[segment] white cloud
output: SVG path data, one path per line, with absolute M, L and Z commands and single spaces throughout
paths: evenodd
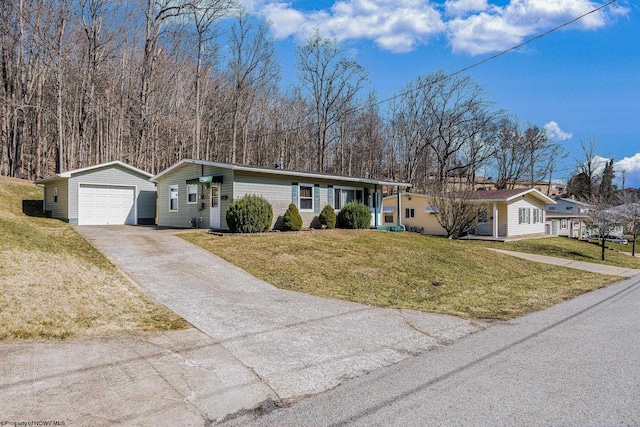
M 447 35 L 454 51 L 475 55 L 502 50 L 522 42 L 527 38 L 554 27 L 596 8 L 601 4 L 588 0 L 512 0 L 504 6 L 493 5 L 487 0 L 446 0 L 443 4 L 434 0 L 337 0 L 330 8 L 308 11 L 296 9 L 294 0 L 241 0 L 249 13 L 262 15 L 271 22 L 274 35 L 277 39 L 293 37 L 304 41 L 317 27 L 323 36 L 342 40 L 363 39 L 372 40 L 382 49 L 394 52 L 408 52 L 440 35 Z M 613 5 L 600 12 L 591 14 L 574 24 L 569 28 L 592 29 L 602 28 L 613 17 L 628 14 L 630 9 Z
M 444 7 L 447 14 L 451 16 L 460 17 L 466 15 L 471 12 L 479 12 L 487 10 L 489 7 L 487 0 L 446 0 Z
M 634 173 L 632 172 L 640 173 L 640 153 L 636 153 L 636 154 L 630 157 L 626 157 L 621 160 L 614 163 L 614 167 L 616 171 L 620 171 L 624 170 L 628 173 Z
M 564 23 L 596 8 L 599 4 L 586 0 L 513 0 L 503 8 L 494 6 L 487 10 L 464 18 L 456 18 L 448 22 L 448 35 L 454 51 L 470 53 L 476 55 L 506 49 L 522 42 L 529 36 L 535 35 Z M 576 22 L 573 27 L 584 29 L 596 29 L 605 26 L 606 12 L 601 11 L 589 15 Z M 619 8 L 608 12 L 612 14 L 622 14 L 627 13 Z
M 553 139 L 560 141 L 571 139 L 574 134 L 563 131 L 560 127 L 556 121 L 550 121 L 544 125 L 544 129 L 551 135 Z
M 340 40 L 357 39 L 371 39 L 383 49 L 394 52 L 407 52 L 415 49 L 418 44 L 425 44 L 435 35 L 441 34 L 445 29 L 440 13 L 432 3 L 419 0 L 343 0 L 335 2 L 329 10 L 302 12 L 294 9 L 292 3 L 276 2 L 258 4 L 252 1 L 251 8 L 271 21 L 275 37 L 280 39 L 292 36 L 302 39 L 307 38 L 317 27 L 323 36 Z
M 628 188 L 633 187 L 640 188 L 640 153 L 637 153 L 630 157 L 626 157 L 621 160 L 614 163 L 614 168 L 616 172 L 616 181 L 618 185 L 622 185 L 622 176 L 623 170 L 625 175 L 625 187 Z

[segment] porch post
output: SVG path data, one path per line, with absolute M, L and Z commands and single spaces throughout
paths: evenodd
M 374 225 L 376 229 L 377 229 L 379 225 L 378 220 L 378 189 L 377 184 L 374 184 L 374 192 L 373 196 L 374 200 L 373 199 L 374 209 L 374 214 L 375 216 L 374 221 Z
M 497 202 L 493 202 L 493 236 L 494 238 L 498 238 L 499 227 L 498 226 L 499 223 L 498 212 Z
M 402 191 L 399 186 L 398 188 L 397 199 L 397 225 L 399 226 L 403 225 L 401 223 L 401 195 Z

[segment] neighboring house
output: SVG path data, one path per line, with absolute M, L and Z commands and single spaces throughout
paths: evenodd
M 155 185 L 149 180 L 152 175 L 119 161 L 110 162 L 65 172 L 36 181 L 36 184 L 44 187 L 44 211 L 51 216 L 76 225 L 139 224 L 154 224 L 156 195 Z
M 545 234 L 552 235 L 563 236 L 580 239 L 588 239 L 589 231 L 585 220 L 589 210 L 589 204 L 572 199 L 566 198 L 557 198 L 554 204 L 549 204 L 545 205 L 546 215 Z
M 154 176 L 151 180 L 157 184 L 158 198 L 157 224 L 161 226 L 182 227 L 194 227 L 227 230 L 226 212 L 232 201 L 249 194 L 260 195 L 270 202 L 274 212 L 273 226 L 277 227 L 290 203 L 294 203 L 299 209 L 305 228 L 319 225 L 317 217 L 324 206 L 330 205 L 337 211 L 348 202 L 357 201 L 369 206 L 372 213 L 372 226 L 377 227 L 380 223 L 382 186 L 392 186 L 398 188 L 409 188 L 410 184 L 298 171 L 185 159 Z
M 554 200 L 535 189 L 514 189 L 512 190 L 476 191 L 466 196 L 472 201 L 478 205 L 478 222 L 476 228 L 469 234 L 473 236 L 500 239 L 531 235 L 542 235 L 545 231 L 544 204 L 553 204 Z M 398 223 L 397 212 L 401 214 L 400 221 L 407 229 L 433 235 L 446 235 L 445 231 L 439 224 L 436 218 L 438 207 L 430 205 L 428 196 L 423 194 L 403 193 L 397 202 L 398 197 L 392 195 L 383 199 L 383 208 L 384 224 Z
M 388 196 L 383 199 L 383 211 L 382 226 L 396 226 L 400 225 L 404 226 L 406 230 L 431 235 L 438 235 L 445 236 L 446 232 L 440 225 L 435 215 L 436 209 L 430 206 L 428 195 L 413 193 L 401 193 L 400 202 L 398 206 L 398 195 L 392 195 Z M 401 213 L 400 218 L 398 218 L 397 212 Z

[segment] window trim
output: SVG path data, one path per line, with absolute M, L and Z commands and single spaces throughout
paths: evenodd
M 519 220 L 518 224 L 531 224 L 531 217 L 530 208 L 524 207 L 520 207 L 519 210 Z
M 405 208 L 405 215 L 404 219 L 411 219 L 415 218 L 415 208 Z
M 176 185 L 169 185 L 169 212 L 178 212 L 179 210 L 179 185 L 175 184 Z M 172 200 L 175 200 L 175 209 L 172 209 Z M 175 190 L 176 196 L 172 198 L 172 192 L 174 188 Z
M 384 217 L 384 223 L 395 223 L 394 216 L 393 214 L 385 214 Z
M 314 191 L 314 184 L 302 183 L 298 183 L 298 208 L 300 212 L 314 212 L 315 202 Z M 307 187 L 311 189 L 311 197 L 302 197 L 302 187 Z M 304 200 L 311 200 L 311 208 L 302 208 L 301 201 Z
M 563 217 L 560 221 L 560 228 L 561 230 L 565 230 L 568 229 L 568 219 L 564 218 Z
M 186 203 L 189 204 L 197 204 L 198 202 L 198 189 L 199 185 L 197 184 L 187 184 L 186 199 Z M 189 191 L 189 190 L 194 188 L 195 187 L 195 197 L 194 201 L 190 201 L 189 198 L 190 195 L 194 194 L 194 193 Z
M 53 189 L 53 199 L 54 203 L 57 203 L 58 201 L 58 189 L 59 188 L 55 187 Z
M 539 208 L 534 208 L 533 211 L 533 222 L 534 224 L 543 223 L 544 221 L 543 214 L 543 210 Z
M 364 187 L 341 186 L 333 186 L 332 190 L 333 192 L 333 202 L 332 206 L 338 213 L 341 208 L 337 208 L 336 205 L 337 202 L 340 201 L 336 196 L 336 190 L 340 190 L 340 194 L 344 190 L 350 191 L 354 191 L 354 197 L 353 201 L 358 201 L 357 196 L 357 192 L 361 190 L 363 199 L 364 199 Z M 363 200 L 361 203 L 366 205 Z

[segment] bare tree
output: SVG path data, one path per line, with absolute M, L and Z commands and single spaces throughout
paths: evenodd
M 581 141 L 581 157 L 574 157 L 577 164 L 577 173 L 570 179 L 567 191 L 579 198 L 586 200 L 590 200 L 597 196 L 597 189 L 600 183 L 603 170 L 605 166 L 604 159 L 597 155 L 598 146 L 595 139 L 591 138 Z
M 192 18 L 196 37 L 196 58 L 194 84 L 195 95 L 194 108 L 195 123 L 193 133 L 193 140 L 192 157 L 201 159 L 202 153 L 201 143 L 202 137 L 203 103 L 202 88 L 206 72 L 210 71 L 210 67 L 213 61 L 212 51 L 215 51 L 212 45 L 217 34 L 214 24 L 217 20 L 235 10 L 237 6 L 234 0 L 193 0 L 189 6 L 190 14 Z
M 632 236 L 632 256 L 636 256 L 636 245 L 637 239 L 640 234 L 640 204 L 636 203 L 626 203 L 620 207 L 622 210 L 622 216 L 623 222 L 625 226 L 626 232 Z
M 435 217 L 438 222 L 446 232 L 449 239 L 457 239 L 465 235 L 477 225 L 478 211 L 478 205 L 472 201 L 469 190 L 453 191 L 436 187 L 430 192 L 431 194 L 428 199 L 431 207 L 436 211 Z
M 247 15 L 243 13 L 237 19 L 231 33 L 231 58 L 229 64 L 229 71 L 232 89 L 231 132 L 231 162 L 236 164 L 238 149 L 238 131 L 244 129 L 242 137 L 243 141 L 242 162 L 247 162 L 248 131 L 246 126 L 250 118 L 250 112 L 260 91 L 267 91 L 279 81 L 279 67 L 275 60 L 274 52 L 273 39 L 269 32 L 269 26 L 266 21 L 260 20 L 256 23 Z
M 318 30 L 313 34 L 304 45 L 296 48 L 297 67 L 302 85 L 309 94 L 315 119 L 314 128 L 314 138 L 316 147 L 317 163 L 316 169 L 320 172 L 325 172 L 327 148 L 330 142 L 329 132 L 340 120 L 350 102 L 356 97 L 367 76 L 366 72 L 358 63 L 343 56 L 343 51 L 336 41 L 322 38 Z
M 613 209 L 613 206 L 610 201 L 595 196 L 590 199 L 590 205 L 585 221 L 590 229 L 590 236 L 600 240 L 601 250 L 601 259 L 605 261 L 606 239 L 623 221 L 623 219 L 617 210 Z

